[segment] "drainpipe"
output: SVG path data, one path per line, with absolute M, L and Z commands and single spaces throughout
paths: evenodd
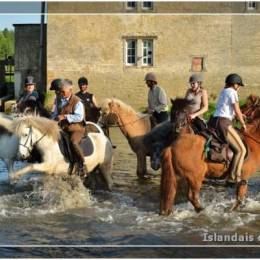
M 41 16 L 40 33 L 40 48 L 39 59 L 39 63 L 40 79 L 39 77 L 40 85 L 40 91 L 43 92 L 45 91 L 45 86 L 43 86 L 44 81 L 43 78 L 43 68 L 44 56 L 43 58 L 44 52 L 43 50 L 44 46 L 44 29 L 45 11 L 45 1 L 41 2 Z

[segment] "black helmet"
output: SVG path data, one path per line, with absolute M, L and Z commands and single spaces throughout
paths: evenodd
M 24 85 L 26 86 L 27 85 L 36 85 L 35 80 L 34 82 L 34 77 L 32 76 L 27 76 L 25 79 Z
M 80 86 L 84 85 L 88 85 L 88 79 L 85 77 L 80 77 L 78 80 L 78 85 Z
M 59 77 L 58 79 L 54 79 L 51 83 L 50 90 L 60 90 L 61 86 L 61 81 L 62 81 Z
M 244 85 L 242 81 L 242 79 L 238 74 L 234 73 L 231 73 L 233 74 L 229 74 L 227 77 L 226 76 L 225 83 L 229 85 L 232 84 L 237 84 L 241 86 L 245 86 Z

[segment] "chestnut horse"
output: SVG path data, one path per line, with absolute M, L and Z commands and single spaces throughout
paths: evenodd
M 143 142 L 144 135 L 151 130 L 150 116 L 147 114 L 142 114 L 138 113 L 130 106 L 118 99 L 112 98 L 107 98 L 102 102 L 101 109 L 101 117 L 99 123 L 103 125 L 106 128 L 117 125 L 120 129 L 122 133 L 127 139 L 130 146 L 132 150 L 136 155 L 137 159 L 137 168 L 136 172 L 138 177 L 143 178 L 147 173 L 146 156 L 149 152 Z
M 214 163 L 206 159 L 204 153 L 204 149 L 206 141 L 204 137 L 188 133 L 180 133 L 177 139 L 168 147 L 163 152 L 161 161 L 162 165 L 161 187 L 160 204 L 160 213 L 163 215 L 169 215 L 172 211 L 172 207 L 175 197 L 177 187 L 176 176 L 177 175 L 185 179 L 188 185 L 188 199 L 193 205 L 196 211 L 200 212 L 203 208 L 200 203 L 199 198 L 199 194 L 204 178 L 217 178 L 227 174 L 229 169 L 223 164 L 219 163 Z M 243 113 L 250 119 L 247 125 L 247 130 L 241 134 L 248 148 L 248 155 L 244 162 L 241 176 L 241 180 L 237 185 L 237 200 L 231 210 L 235 210 L 241 206 L 246 196 L 248 185 L 248 179 L 260 168 L 260 106 L 259 97 L 253 102 L 255 96 L 249 96 L 245 105 L 241 108 Z M 178 122 L 178 117 L 174 119 Z M 176 113 L 176 110 L 172 112 Z

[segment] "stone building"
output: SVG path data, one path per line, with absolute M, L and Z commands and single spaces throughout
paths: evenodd
M 47 33 L 47 81 L 49 86 L 52 79 L 59 77 L 71 78 L 76 86 L 77 80 L 80 76 L 87 76 L 90 83 L 90 90 L 101 100 L 106 97 L 117 97 L 139 109 L 146 105 L 147 91 L 143 76 L 148 72 L 153 71 L 158 75 L 159 83 L 166 91 L 169 97 L 183 96 L 188 86 L 187 82 L 191 73 L 203 73 L 204 79 L 204 85 L 213 100 L 223 86 L 225 76 L 233 71 L 241 74 L 246 85 L 241 91 L 241 96 L 244 97 L 250 93 L 260 94 L 260 18 L 259 13 L 260 7 L 258 2 L 138 2 L 48 2 Z
M 23 89 L 23 84 L 26 76 L 30 75 L 34 76 L 36 81 L 38 90 L 42 92 L 46 91 L 46 47 L 46 25 L 44 25 L 43 40 L 42 46 L 43 56 L 43 64 L 44 65 L 40 66 L 40 54 L 41 50 L 40 35 L 40 24 L 14 24 L 15 30 L 15 53 L 14 57 L 15 63 L 15 97 L 17 98 Z M 42 83 L 40 82 L 42 78 Z

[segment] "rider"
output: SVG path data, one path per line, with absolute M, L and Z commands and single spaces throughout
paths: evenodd
M 50 90 L 54 90 L 55 92 L 55 98 L 52 111 L 51 119 L 55 119 L 56 115 L 54 115 L 54 112 L 56 106 L 59 114 L 60 113 L 62 108 L 62 104 L 61 99 L 62 99 L 61 94 L 60 92 L 62 79 L 58 78 L 56 79 L 54 79 L 51 83 Z
M 24 91 L 21 96 L 17 102 L 17 107 L 21 113 L 22 112 L 23 112 L 26 107 L 26 102 L 31 101 L 35 102 L 36 104 L 39 100 L 39 95 L 35 88 L 36 88 L 36 84 L 33 76 L 27 76 L 24 83 Z
M 81 140 L 85 133 L 84 122 L 84 107 L 82 103 L 79 98 L 72 93 L 73 88 L 73 84 L 71 80 L 66 79 L 62 79 L 59 84 L 60 88 L 61 100 L 61 107 L 60 112 L 56 101 L 55 105 L 54 110 L 52 118 L 58 121 L 60 126 L 65 132 L 69 133 L 70 137 L 76 157 L 79 170 L 81 175 L 86 176 L 87 174 L 87 169 L 84 158 L 84 154 L 79 144 Z M 69 173 L 71 173 L 74 165 L 70 164 Z
M 203 80 L 202 75 L 196 74 L 192 74 L 189 79 L 190 87 L 187 91 L 185 95 L 185 98 L 194 102 L 191 106 L 191 114 L 189 115 L 189 119 L 192 120 L 192 125 L 195 132 L 195 133 L 199 133 L 200 132 L 206 128 L 206 124 L 204 119 L 203 118 L 203 114 L 208 111 L 208 96 L 207 92 L 202 86 L 202 84 Z
M 85 120 L 87 121 L 91 121 L 95 123 L 97 123 L 98 120 L 100 115 L 100 108 L 99 108 L 95 97 L 94 94 L 89 93 L 88 90 L 88 80 L 86 77 L 82 77 L 78 79 L 78 84 L 80 91 L 75 94 L 75 95 L 79 97 L 84 105 L 85 109 Z
M 246 153 L 246 149 L 240 137 L 232 125 L 232 121 L 235 115 L 241 123 L 243 129 L 246 130 L 245 122 L 241 111 L 239 105 L 238 91 L 240 86 L 244 86 L 242 79 L 238 74 L 233 73 L 228 75 L 225 80 L 225 87 L 221 92 L 217 103 L 217 107 L 214 116 L 213 120 L 217 129 L 222 135 L 234 150 L 234 157 L 231 172 L 230 181 L 240 181 L 242 167 L 244 159 Z
M 168 106 L 167 105 L 167 97 L 164 89 L 158 86 L 157 84 L 157 80 L 156 75 L 152 72 L 146 74 L 145 78 L 146 84 L 149 89 L 148 96 L 148 103 L 147 112 L 152 115 L 155 119 L 157 124 L 168 120 L 169 118 L 167 111 Z

